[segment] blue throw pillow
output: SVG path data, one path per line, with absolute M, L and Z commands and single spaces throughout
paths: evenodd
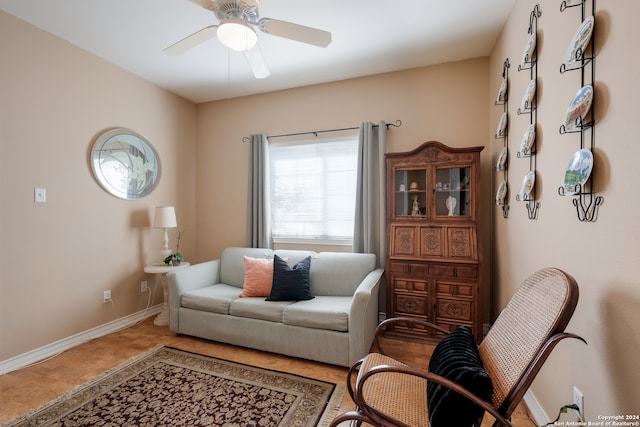
M 274 255 L 274 266 L 272 287 L 270 295 L 266 300 L 269 301 L 288 301 L 309 300 L 315 297 L 311 292 L 309 276 L 310 270 L 311 257 L 306 258 L 297 263 L 294 267 L 290 267 L 286 261 L 277 255 Z
M 430 359 L 428 370 L 433 373 L 440 375 L 462 386 L 485 401 L 490 402 L 493 391 L 493 385 L 490 378 L 486 372 L 479 354 L 476 343 L 471 330 L 468 326 L 461 326 L 444 338 L 436 347 Z M 431 427 L 470 427 L 483 415 L 484 410 L 463 396 L 449 389 L 434 382 L 428 382 L 427 389 L 428 408 Z

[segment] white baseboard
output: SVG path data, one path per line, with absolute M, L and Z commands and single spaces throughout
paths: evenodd
M 160 312 L 163 306 L 161 303 L 150 308 L 115 320 L 44 346 L 0 362 L 0 375 L 23 368 L 30 365 L 54 356 L 76 346 L 91 340 L 114 332 L 130 326 Z
M 544 410 L 533 394 L 530 389 L 524 394 L 523 400 L 526 405 L 530 415 L 533 419 L 537 425 L 544 425 L 550 422 L 550 419 L 548 415 Z

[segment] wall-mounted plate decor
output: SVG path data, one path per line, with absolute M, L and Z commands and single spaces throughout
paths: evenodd
M 496 134 L 495 138 L 504 138 L 506 135 L 506 131 L 507 123 L 508 119 L 507 112 L 504 112 L 501 117 L 497 128 Z
M 521 101 L 520 110 L 522 111 L 527 110 L 532 108 L 533 99 L 535 95 L 536 89 L 536 79 L 531 79 L 524 93 Z
M 507 159 L 508 155 L 508 149 L 505 145 L 501 151 L 501 152 L 498 158 L 496 166 L 496 171 L 501 171 L 505 169 Z
M 566 195 L 573 195 L 579 192 L 588 179 L 591 173 L 593 165 L 593 153 L 588 149 L 582 149 L 573 154 L 565 170 L 563 184 L 564 190 Z
M 594 24 L 594 16 L 589 16 L 581 24 L 575 34 L 570 44 L 565 57 L 565 68 L 571 68 L 577 61 L 582 59 L 584 52 L 590 41 L 593 32 Z
M 535 171 L 530 171 L 525 175 L 520 191 L 520 196 L 521 200 L 529 200 L 529 197 L 533 189 L 535 182 Z
M 531 154 L 531 150 L 533 143 L 535 139 L 535 124 L 530 124 L 525 131 L 522 138 L 520 146 L 519 151 L 522 155 L 526 155 Z
M 532 62 L 532 56 L 535 49 L 536 43 L 536 34 L 534 31 L 530 36 L 525 47 L 520 64 L 521 68 L 526 68 L 526 64 Z
M 147 195 L 154 189 L 158 182 L 160 175 L 160 163 L 157 153 L 149 141 L 139 134 L 129 129 L 123 128 L 115 128 L 100 134 L 92 144 L 90 156 L 90 163 L 95 178 L 104 190 L 117 197 L 129 200 L 138 199 Z
M 508 82 L 506 78 L 503 78 L 498 94 L 496 102 L 496 104 L 500 104 L 504 103 L 507 99 Z
M 507 191 L 507 184 L 505 180 L 503 179 L 500 184 L 497 191 L 496 196 L 496 204 L 499 205 L 503 205 L 504 203 Z
M 593 98 L 593 87 L 590 85 L 585 85 L 578 91 L 567 110 L 565 122 L 565 130 L 572 130 L 581 127 L 587 114 L 589 113 Z

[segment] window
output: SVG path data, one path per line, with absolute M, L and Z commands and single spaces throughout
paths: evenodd
M 358 143 L 356 135 L 339 139 L 328 139 L 288 143 L 272 143 L 269 148 L 272 230 L 272 236 L 275 242 L 292 241 L 298 242 L 309 241 L 316 243 L 339 244 L 351 244 L 353 235 L 354 222 Z

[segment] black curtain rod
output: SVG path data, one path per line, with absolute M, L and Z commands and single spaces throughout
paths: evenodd
M 284 134 L 267 136 L 267 138 L 274 138 L 294 136 L 313 134 L 314 136 L 318 136 L 318 134 L 323 133 L 344 131 L 349 130 L 356 130 L 360 127 L 351 127 L 349 128 L 344 128 L 325 130 L 311 131 L 295 133 Z M 389 123 L 385 124 L 385 125 L 388 130 L 390 126 L 396 127 L 400 127 L 402 124 L 401 120 L 397 120 L 393 123 Z M 243 137 L 242 142 L 249 142 L 251 138 L 247 137 Z M 379 125 L 374 125 L 375 128 Z

